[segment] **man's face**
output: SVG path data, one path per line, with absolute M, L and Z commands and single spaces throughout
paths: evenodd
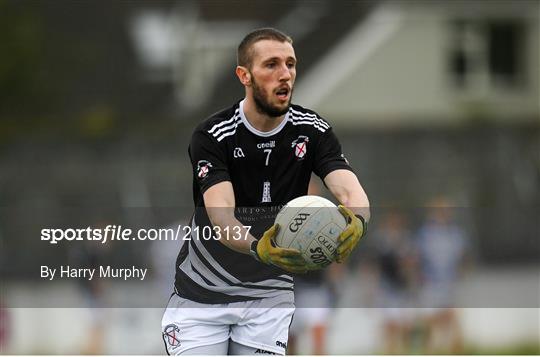
M 293 87 L 296 75 L 296 59 L 293 47 L 290 43 L 271 40 L 264 40 L 256 42 L 253 46 L 253 52 L 252 65 L 250 70 L 251 78 L 251 92 L 258 111 L 263 114 L 273 117 L 277 117 L 285 114 L 289 109 L 292 97 Z

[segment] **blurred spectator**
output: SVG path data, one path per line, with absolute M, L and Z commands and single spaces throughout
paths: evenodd
M 456 220 L 455 211 L 446 197 L 437 197 L 429 202 L 425 221 L 418 231 L 417 241 L 420 257 L 422 280 L 421 300 L 426 328 L 425 353 L 432 354 L 436 352 L 457 353 L 462 352 L 462 336 L 456 310 L 452 308 L 454 304 L 454 294 L 459 273 L 464 256 L 466 244 L 466 236 L 465 232 Z
M 400 212 L 392 211 L 382 216 L 380 226 L 372 232 L 379 275 L 379 292 L 378 307 L 382 307 L 383 319 L 383 353 L 388 354 L 403 354 L 410 353 L 411 332 L 413 327 L 413 323 L 410 306 L 414 286 L 417 274 L 417 261 L 406 219 Z

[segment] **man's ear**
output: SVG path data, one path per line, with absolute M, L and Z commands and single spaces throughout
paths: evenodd
M 237 76 L 242 84 L 245 86 L 250 86 L 251 84 L 251 75 L 249 71 L 246 67 L 241 66 L 237 66 L 235 71 Z

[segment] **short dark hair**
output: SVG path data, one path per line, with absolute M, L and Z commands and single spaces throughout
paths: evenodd
M 257 42 L 263 40 L 273 40 L 281 42 L 287 42 L 291 44 L 293 43 L 292 38 L 284 33 L 276 29 L 272 28 L 260 28 L 253 31 L 246 35 L 239 45 L 237 52 L 237 65 L 245 67 L 250 68 L 253 57 L 253 53 L 252 46 Z

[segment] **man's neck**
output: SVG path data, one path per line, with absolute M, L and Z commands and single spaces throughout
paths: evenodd
M 262 132 L 268 132 L 274 129 L 280 125 L 285 118 L 285 114 L 281 116 L 277 117 L 271 117 L 258 111 L 255 103 L 251 97 L 246 97 L 243 106 L 244 114 L 249 123 L 256 129 Z

